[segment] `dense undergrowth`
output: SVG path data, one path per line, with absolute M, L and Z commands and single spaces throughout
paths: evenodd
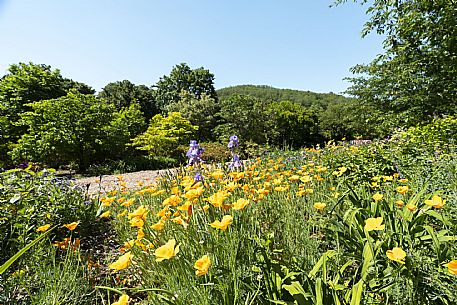
M 316 148 L 293 152 L 270 152 L 248 162 L 238 169 L 199 165 L 185 169 L 174 177 L 165 177 L 154 184 L 141 186 L 136 190 L 126 190 L 119 176 L 119 187 L 97 201 L 87 201 L 83 193 L 52 178 L 52 173 L 34 173 L 29 170 L 1 173 L 1 263 L 41 233 L 49 223 L 51 232 L 5 271 L 0 282 L 0 304 L 152 304 L 455 304 L 457 300 L 457 247 L 455 243 L 457 232 L 457 152 L 452 145 L 436 145 L 419 137 L 410 136 L 359 146 L 331 142 L 323 149 Z

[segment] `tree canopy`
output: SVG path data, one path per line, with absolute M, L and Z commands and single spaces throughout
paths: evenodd
M 141 110 L 144 114 L 147 121 L 159 112 L 158 111 L 155 104 L 154 93 L 151 89 L 144 85 L 136 85 L 127 80 L 112 82 L 108 84 L 102 89 L 98 95 L 99 98 L 102 98 L 115 105 L 116 109 L 120 110 L 124 107 L 129 107 L 135 100 L 140 106 Z
M 455 103 L 457 97 L 457 13 L 455 0 L 397 0 L 393 1 L 375 0 L 371 2 L 354 0 L 354 2 L 369 3 L 367 13 L 370 17 L 365 24 L 362 34 L 364 36 L 372 32 L 384 35 L 384 40 L 383 44 L 385 51 L 368 64 L 355 66 L 351 69 L 357 76 L 350 79 L 352 84 L 348 91 L 351 95 L 388 113 L 402 113 L 400 124 L 412 125 L 418 122 L 430 121 L 433 117 L 455 113 L 457 109 Z M 337 0 L 336 4 L 347 2 L 347 0 Z
M 47 65 L 28 63 L 11 64 L 7 73 L 0 80 L 0 162 L 7 160 L 7 153 L 15 142 L 26 132 L 26 128 L 19 123 L 21 113 L 30 110 L 29 103 L 57 98 L 66 95 L 70 90 L 75 89 L 81 93 L 86 94 L 90 94 L 95 93 L 93 89 L 85 84 L 62 77 L 58 69 L 52 69 Z
M 180 95 L 182 91 L 188 92 L 198 98 L 204 93 L 217 101 L 217 95 L 214 86 L 214 75 L 202 67 L 197 69 L 191 69 L 187 64 L 183 63 L 174 67 L 168 76 L 163 76 L 153 87 L 155 91 L 156 104 L 158 108 L 165 112 L 168 104 L 178 102 L 180 99 Z

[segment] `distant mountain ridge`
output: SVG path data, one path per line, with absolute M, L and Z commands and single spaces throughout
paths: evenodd
M 239 94 L 252 96 L 262 100 L 275 101 L 292 101 L 307 107 L 316 106 L 326 109 L 329 104 L 342 103 L 347 102 L 351 99 L 334 93 L 317 93 L 309 91 L 296 90 L 292 89 L 280 89 L 265 85 L 237 85 L 216 90 L 219 99 L 223 100 L 228 98 L 233 95 Z

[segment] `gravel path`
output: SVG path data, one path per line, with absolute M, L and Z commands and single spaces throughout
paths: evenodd
M 81 186 L 83 189 L 87 190 L 87 194 L 91 196 L 96 195 L 100 193 L 102 194 L 118 188 L 120 183 L 119 177 L 125 182 L 125 187 L 128 189 L 133 189 L 140 188 L 139 183 L 146 185 L 154 183 L 159 176 L 175 175 L 179 169 L 175 168 L 173 169 L 142 171 L 135 172 L 118 175 L 106 175 L 76 179 L 76 184 Z

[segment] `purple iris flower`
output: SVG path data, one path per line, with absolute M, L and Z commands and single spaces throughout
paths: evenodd
M 196 182 L 200 182 L 203 181 L 203 176 L 198 172 L 197 172 L 194 177 L 194 181 Z
M 228 146 L 229 149 L 233 149 L 234 148 L 239 147 L 239 140 L 237 136 L 236 135 L 232 135 L 231 137 L 230 135 Z
M 190 147 L 186 154 L 186 155 L 189 159 L 188 166 L 201 162 L 205 162 L 204 161 L 201 157 L 202 152 L 203 154 L 204 149 L 198 144 L 196 140 L 192 140 L 191 142 L 190 140 Z
M 233 157 L 231 163 L 229 164 L 229 168 L 235 168 L 233 167 L 237 168 L 242 166 L 242 164 L 238 155 L 237 154 L 233 154 Z

